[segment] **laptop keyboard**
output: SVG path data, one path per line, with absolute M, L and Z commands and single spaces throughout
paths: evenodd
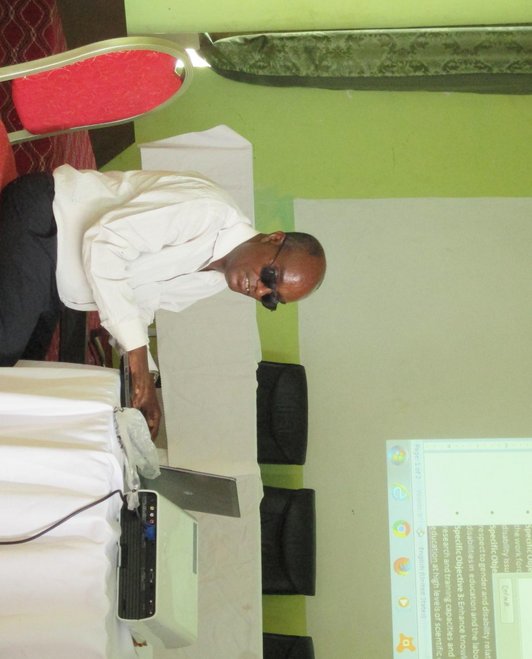
M 121 512 L 121 537 L 120 541 L 121 555 L 121 564 L 119 570 L 119 579 L 118 614 L 122 619 L 137 620 L 152 617 L 155 613 L 156 577 L 157 494 L 151 492 L 139 491 L 139 498 L 140 504 L 137 511 L 129 511 L 125 505 Z

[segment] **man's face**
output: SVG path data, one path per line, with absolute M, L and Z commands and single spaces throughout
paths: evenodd
M 308 255 L 304 250 L 298 249 L 283 248 L 285 235 L 282 231 L 266 235 L 260 235 L 238 246 L 227 256 L 224 271 L 225 278 L 231 290 L 251 297 L 258 301 L 274 299 L 280 303 L 292 302 L 303 298 L 312 292 L 322 280 L 325 264 L 321 259 Z

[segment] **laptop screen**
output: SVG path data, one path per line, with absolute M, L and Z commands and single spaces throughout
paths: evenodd
M 158 492 L 184 510 L 195 511 L 234 517 L 240 517 L 240 513 L 236 478 L 179 468 L 160 465 L 161 475 L 153 480 L 142 478 L 143 486 Z
M 532 463 L 532 439 L 468 439 L 464 440 L 400 440 L 387 442 L 388 505 L 394 657 L 498 659 L 527 659 L 532 657 Z

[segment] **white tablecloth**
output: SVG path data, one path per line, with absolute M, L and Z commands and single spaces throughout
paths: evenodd
M 90 367 L 62 367 L 20 362 L 20 368 L 0 368 L 0 535 L 3 540 L 30 535 L 78 508 L 112 491 L 123 487 L 121 455 L 114 429 L 113 410 L 119 399 L 119 377 L 115 370 Z M 0 659 L 128 659 L 135 656 L 129 632 L 116 618 L 116 567 L 119 532 L 118 517 L 122 499 L 115 496 L 77 516 L 37 540 L 25 544 L 0 547 Z

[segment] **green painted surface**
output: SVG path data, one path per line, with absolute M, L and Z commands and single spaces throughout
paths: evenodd
M 275 487 L 281 487 L 295 489 L 304 487 L 303 476 L 303 467 L 299 465 L 285 465 L 263 464 L 260 466 L 262 481 L 264 485 Z
M 149 141 L 189 131 L 205 130 L 223 122 L 251 141 L 254 148 L 256 223 L 260 231 L 293 228 L 293 198 L 357 198 L 531 196 L 532 98 L 443 93 L 360 92 L 258 87 L 226 80 L 202 69 L 185 95 L 167 109 L 136 122 L 137 142 Z M 237 31 L 435 25 L 454 25 L 532 22 L 532 7 L 527 0 L 508 0 L 432 3 L 411 0 L 398 4 L 388 0 L 364 0 L 355 5 L 336 0 L 325 4 L 303 0 L 287 3 L 276 0 L 270 3 L 203 0 L 187 3 L 170 0 L 125 0 L 130 33 L 197 31 Z M 273 313 L 257 309 L 263 355 L 265 359 L 300 362 L 297 306 L 292 305 Z M 305 633 L 305 598 L 264 597 L 264 628 L 270 631 Z M 324 627 L 309 629 L 333 656 L 348 659 L 362 655 L 349 643 L 352 629 L 330 639 L 326 622 L 334 613 L 325 606 L 319 616 L 319 590 L 312 606 Z M 304 474 L 262 467 L 264 481 L 274 484 L 304 483 Z M 131 150 L 109 165 L 123 169 L 136 166 L 137 155 Z M 330 492 L 317 492 L 324 506 L 334 506 L 328 499 L 338 496 L 333 484 Z
M 137 121 L 137 142 L 154 140 L 183 132 L 203 130 L 222 123 L 228 125 L 252 142 L 254 150 L 254 173 L 256 193 L 256 226 L 263 231 L 293 228 L 292 198 L 351 198 L 519 196 L 530 194 L 530 144 L 532 140 L 532 97 L 436 93 L 358 92 L 289 88 L 267 88 L 226 80 L 207 70 L 198 70 L 190 90 L 169 108 Z M 299 362 L 297 307 L 292 304 L 273 313 L 258 308 L 258 318 L 264 359 Z
M 238 0 L 179 0 L 125 0 L 129 33 L 214 31 L 221 32 L 279 30 L 325 29 L 344 29 L 370 27 L 405 27 L 483 24 L 501 24 L 511 22 L 529 22 L 532 18 L 530 4 L 525 0 L 498 0 L 488 3 L 477 0 L 446 0 L 442 2 L 422 2 L 418 0 L 405 0 L 400 3 L 389 0 L 360 0 L 356 3 L 350 3 L 343 0 L 293 0 L 289 3 L 279 0 L 264 2 L 253 0 L 243 3 Z

